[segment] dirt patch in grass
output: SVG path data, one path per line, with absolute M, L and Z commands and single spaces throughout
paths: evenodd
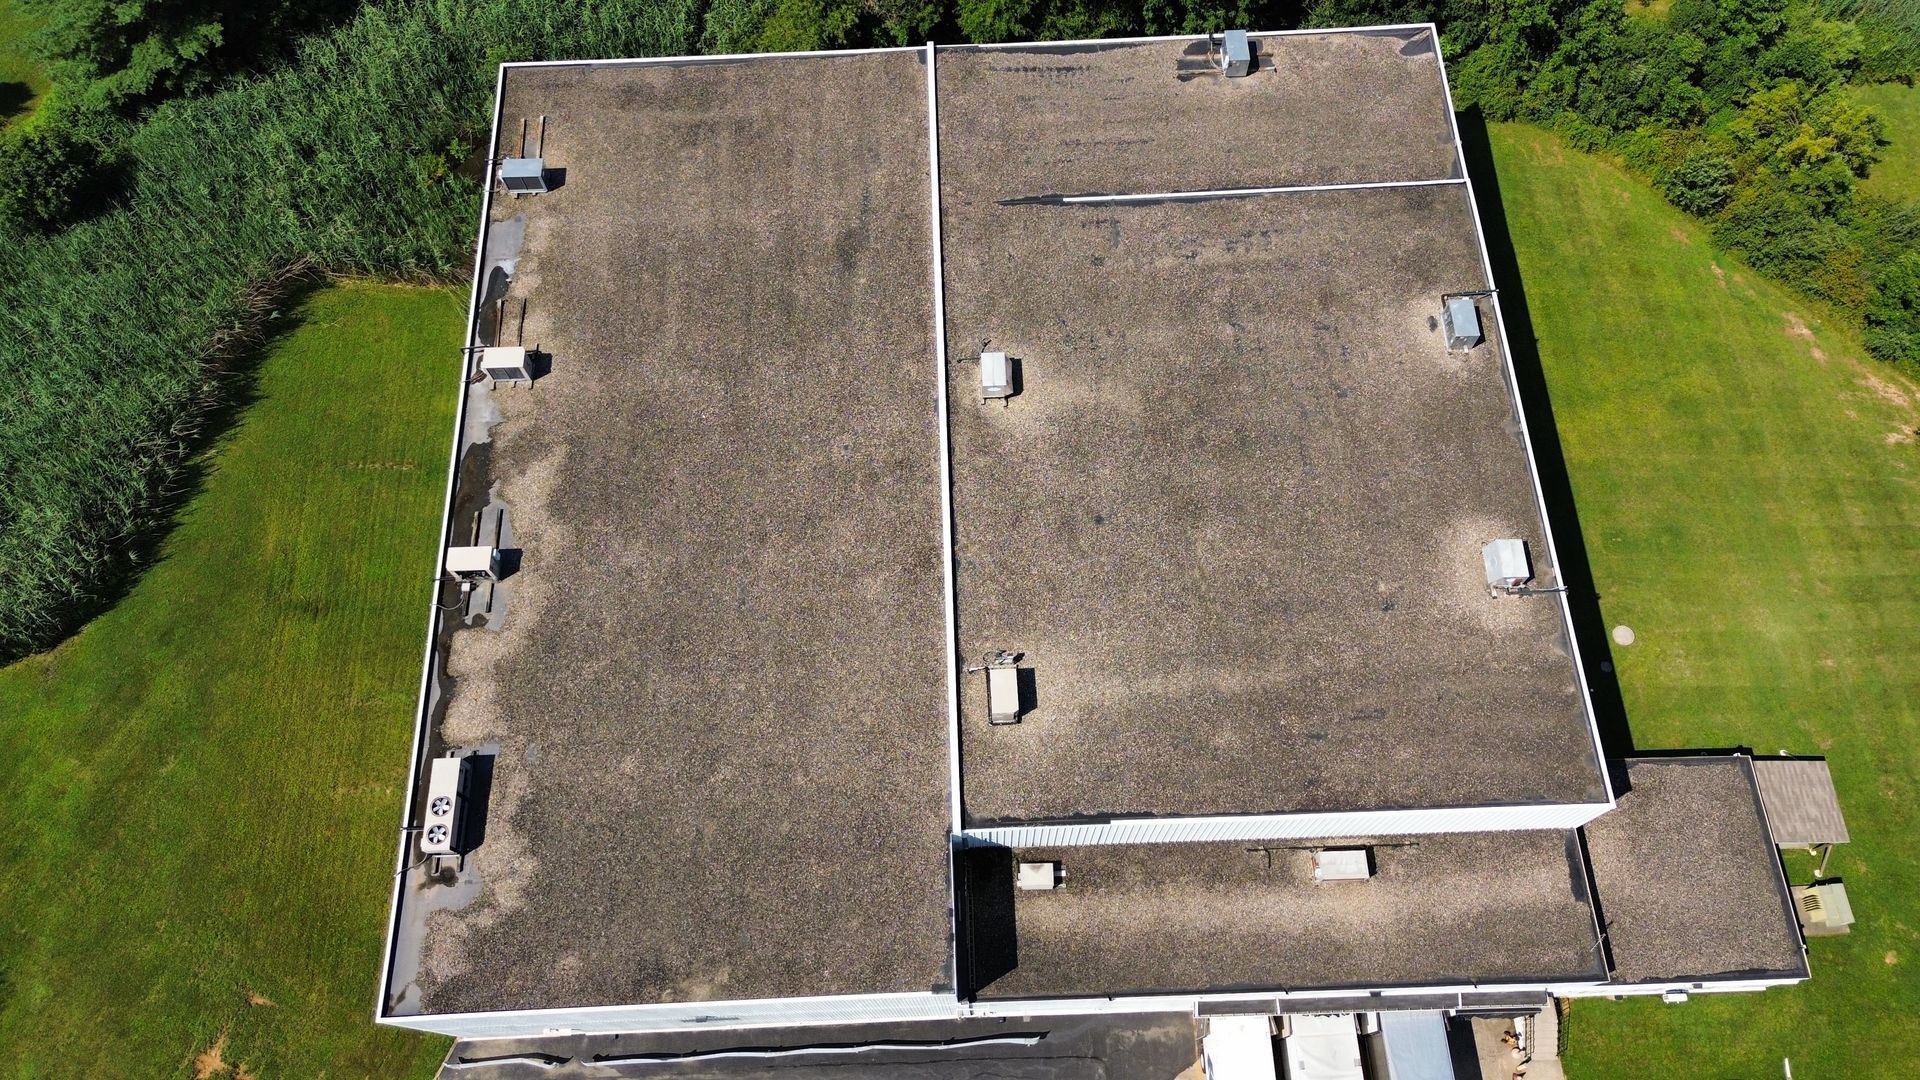
M 217 1037 L 213 1045 L 193 1058 L 191 1063 L 195 1080 L 205 1080 L 226 1074 L 229 1068 L 222 1058 L 228 1042 L 228 1033 L 224 1028 Z
M 1905 388 L 1862 365 L 1856 365 L 1860 377 L 1857 382 L 1888 403 L 1909 413 L 1913 412 L 1915 408 L 1914 398 L 1909 392 L 1909 388 Z
M 260 1007 L 275 1007 L 275 1002 L 264 995 L 252 990 L 248 990 L 246 994 L 248 1002 L 251 1006 Z
M 1670 228 L 1669 233 L 1672 238 L 1682 244 L 1691 246 L 1692 242 L 1690 236 L 1681 227 L 1675 226 Z M 1717 264 L 1715 267 L 1716 273 L 1720 272 Z
M 1815 342 L 1815 335 L 1802 318 L 1793 312 L 1784 312 L 1783 316 L 1787 324 L 1783 331 L 1786 335 L 1806 342 L 1811 357 L 1822 366 L 1826 365 L 1827 355 Z M 1725 284 L 1723 275 L 1721 283 L 1724 289 Z M 1716 274 L 1721 273 L 1716 265 Z

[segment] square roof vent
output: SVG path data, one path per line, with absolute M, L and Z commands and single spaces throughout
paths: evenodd
M 1314 852 L 1314 880 L 1318 882 L 1342 880 L 1369 880 L 1373 874 L 1370 848 L 1347 848 L 1322 849 Z
M 1219 63 L 1221 72 L 1228 78 L 1242 77 L 1252 73 L 1252 57 L 1250 43 L 1247 30 L 1228 30 L 1223 34 L 1220 46 Z
M 1059 864 L 1056 860 L 1043 862 L 1023 862 L 1018 865 L 1016 883 L 1019 889 L 1027 891 L 1049 891 L 1058 888 L 1063 878 Z
M 1444 318 L 1448 351 L 1466 351 L 1480 344 L 1484 339 L 1478 307 L 1471 296 L 1450 296 L 1445 299 Z
M 1483 562 L 1488 586 L 1491 591 L 1511 591 L 1525 586 L 1534 577 L 1525 540 L 1513 538 L 1491 540 L 1483 545 Z
M 983 400 L 1005 400 L 1013 395 L 1011 365 L 1007 354 L 1003 351 L 982 352 L 980 359 L 981 377 L 981 395 Z

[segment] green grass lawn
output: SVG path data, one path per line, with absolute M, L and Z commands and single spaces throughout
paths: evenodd
M 1609 1077 L 1778 1078 L 1788 1056 L 1798 1080 L 1920 1076 L 1920 717 L 1920 387 L 1885 367 L 1783 290 L 1714 252 L 1704 231 L 1621 171 L 1528 126 L 1498 126 L 1491 133 L 1500 186 L 1606 624 L 1630 624 L 1639 640 L 1613 652 L 1634 740 L 1639 749 L 1738 746 L 1828 755 L 1854 840 L 1837 851 L 1828 872 L 1845 879 L 1859 921 L 1851 937 L 1813 941 L 1809 984 L 1757 994 L 1695 999 L 1689 1003 L 1578 1001 L 1570 1019 L 1569 1074 L 1581 1080 Z M 1797 854 L 1788 863 L 1797 884 L 1810 879 L 1812 863 Z
M 44 67 L 24 50 L 24 38 L 34 27 L 17 7 L 17 0 L 0 0 L 0 125 L 31 111 L 34 103 L 48 88 L 49 84 Z
M 57 649 L 0 670 L 0 1062 L 7 1077 L 193 1077 L 196 1057 L 218 1045 L 223 1077 L 401 1077 L 431 1075 L 446 1042 L 371 1024 L 423 639 L 425 593 L 445 478 L 462 300 L 450 290 L 345 285 L 316 293 L 259 365 L 255 401 L 207 458 L 208 475 L 155 564 L 125 600 Z
M 1881 161 L 1872 167 L 1870 177 L 1862 184 L 1863 190 L 1893 200 L 1920 199 L 1920 87 L 1890 83 L 1858 88 L 1854 92 L 1858 101 L 1877 107 L 1884 116 L 1890 145 L 1883 148 Z

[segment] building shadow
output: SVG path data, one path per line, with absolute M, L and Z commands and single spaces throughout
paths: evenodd
M 956 881 L 961 892 L 956 910 L 960 917 L 957 931 L 960 937 L 958 984 L 963 996 L 969 996 L 1017 969 L 1018 961 L 1015 908 L 1016 854 L 1012 848 L 988 844 L 969 844 L 955 850 Z
M 461 801 L 457 853 L 464 857 L 480 848 L 485 842 L 494 772 L 497 754 L 476 752 L 467 756 L 466 788 Z
M 1507 343 L 1516 379 L 1516 393 L 1523 407 L 1559 561 L 1560 582 L 1566 586 L 1577 645 L 1584 662 L 1588 687 L 1605 755 L 1613 763 L 1635 752 L 1611 653 L 1609 639 L 1560 440 L 1522 278 L 1508 228 L 1500 184 L 1494 165 L 1484 116 L 1476 106 L 1457 115 L 1465 165 L 1480 209 L 1481 224 L 1507 333 Z M 1611 768 L 1616 796 L 1625 790 L 1624 769 Z

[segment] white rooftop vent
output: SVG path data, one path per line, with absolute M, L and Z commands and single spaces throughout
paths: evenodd
M 496 346 L 484 348 L 481 353 L 480 366 L 482 373 L 497 382 L 530 382 L 532 378 L 529 350 L 518 346 L 512 347 Z
M 1524 586 L 1534 577 L 1525 540 L 1510 538 L 1490 541 L 1483 545 L 1483 561 L 1488 586 L 1491 591 L 1512 591 Z
M 1243 30 L 1228 30 L 1223 35 L 1220 45 L 1219 65 L 1222 72 L 1226 77 L 1242 77 L 1251 73 L 1252 65 L 1251 48 L 1247 32 Z
M 540 194 L 548 191 L 545 163 L 543 158 L 508 158 L 502 161 L 498 175 L 504 188 L 514 194 Z
M 1013 393 L 1010 362 L 1005 351 L 983 352 L 980 359 L 981 377 L 981 394 L 983 400 L 1003 400 L 1011 397 Z
M 1484 340 L 1478 308 L 1473 298 L 1465 296 L 1450 296 L 1445 299 L 1444 319 L 1448 351 L 1466 351 L 1478 345 Z
M 468 582 L 500 579 L 500 557 L 498 548 L 483 545 L 448 548 L 446 566 L 448 574 L 459 581 Z
M 461 798 L 465 794 L 466 761 L 464 757 L 447 756 L 431 760 L 428 783 L 426 815 L 420 834 L 420 851 L 428 855 L 453 855 L 456 849 Z
M 987 668 L 989 719 L 991 724 L 1010 724 L 1018 721 L 1020 710 L 1018 682 L 1018 669 L 1011 664 L 991 666 Z
M 1016 884 L 1019 889 L 1029 891 L 1049 891 L 1059 887 L 1063 878 L 1059 863 L 1055 861 L 1045 862 L 1023 862 L 1018 865 Z
M 1315 882 L 1343 880 L 1369 880 L 1372 875 L 1372 865 L 1370 849 L 1366 848 L 1320 849 L 1314 852 L 1314 878 Z

